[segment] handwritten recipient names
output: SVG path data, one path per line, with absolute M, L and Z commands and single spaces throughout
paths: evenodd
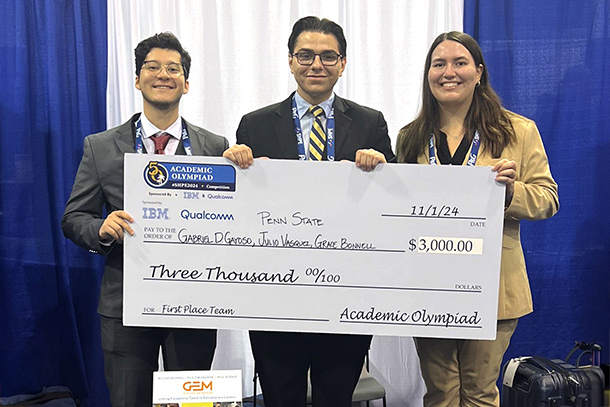
M 178 242 L 185 244 L 192 244 L 247 247 L 282 248 L 294 248 L 333 250 L 375 251 L 379 248 L 372 242 L 368 241 L 353 240 L 347 237 L 330 237 L 320 232 L 315 232 L 326 225 L 321 217 L 308 216 L 297 210 L 289 215 L 279 215 L 266 211 L 259 211 L 256 215 L 260 224 L 265 230 L 260 230 L 256 236 L 230 231 L 218 231 L 207 233 L 193 232 L 186 228 L 180 229 L 177 234 Z M 297 230 L 294 234 L 284 231 L 288 228 Z M 282 231 L 278 232 L 274 231 L 273 227 L 281 227 Z M 315 236 L 310 235 L 313 229 Z
M 264 247 L 306 248 L 332 250 L 348 250 L 373 251 L 377 249 L 374 243 L 365 241 L 352 241 L 348 238 L 342 237 L 336 239 L 328 237 L 319 232 L 313 239 L 303 238 L 295 238 L 288 233 L 283 233 L 278 236 L 273 234 L 268 231 L 261 231 L 253 246 Z

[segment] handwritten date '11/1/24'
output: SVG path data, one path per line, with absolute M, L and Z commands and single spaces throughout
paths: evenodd
M 459 215 L 459 211 L 458 207 L 452 206 L 443 205 L 439 206 L 435 205 L 429 205 L 425 206 L 411 206 L 411 212 L 408 216 L 434 217 L 455 217 Z

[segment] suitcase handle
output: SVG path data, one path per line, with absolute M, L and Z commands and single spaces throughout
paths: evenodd
M 601 361 L 601 352 L 602 348 L 599 344 L 591 342 L 582 342 L 576 341 L 574 346 L 565 358 L 565 362 L 569 362 L 574 353 L 580 350 L 581 352 L 578 356 L 575 365 L 580 368 L 580 362 L 582 357 L 588 354 L 592 363 L 590 364 L 599 366 Z
M 530 357 L 528 358 L 530 362 L 531 363 L 536 366 L 542 369 L 548 373 L 548 374 L 552 374 L 555 370 L 551 368 L 545 364 L 542 363 L 538 358 L 534 356 L 535 357 Z
M 552 374 L 554 371 L 544 364 L 539 361 L 537 357 L 527 356 L 525 357 L 513 358 L 506 364 L 504 373 L 503 378 L 503 385 L 512 388 L 514 382 L 514 378 L 521 363 L 526 362 L 526 361 L 544 371 L 548 374 Z

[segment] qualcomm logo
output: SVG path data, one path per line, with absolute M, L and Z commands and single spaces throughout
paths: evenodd
M 192 212 L 184 208 L 180 213 L 181 217 L 186 220 L 201 220 L 224 221 L 234 221 L 234 215 L 232 214 L 219 213 L 203 211 Z

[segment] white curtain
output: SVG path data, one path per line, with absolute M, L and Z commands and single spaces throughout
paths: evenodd
M 248 112 L 284 99 L 297 87 L 289 71 L 287 41 L 293 24 L 299 18 L 310 15 L 328 18 L 343 26 L 347 42 L 347 68 L 334 90 L 339 95 L 383 112 L 388 123 L 390 136 L 394 145 L 399 129 L 413 119 L 419 106 L 424 58 L 430 43 L 441 32 L 462 29 L 463 0 L 290 0 L 108 0 L 108 63 L 107 124 L 109 128 L 124 122 L 134 113 L 142 110 L 141 94 L 134 89 L 135 67 L 133 51 L 139 41 L 158 32 L 170 31 L 177 35 L 192 57 L 189 93 L 182 98 L 181 114 L 189 121 L 228 138 L 233 143 L 240 118 Z M 419 365 L 411 337 L 374 337 L 371 352 L 371 373 L 386 386 L 389 406 L 421 406 L 425 389 L 419 371 Z M 218 369 L 244 369 L 244 395 L 252 394 L 252 359 L 246 331 L 221 331 L 213 368 Z

